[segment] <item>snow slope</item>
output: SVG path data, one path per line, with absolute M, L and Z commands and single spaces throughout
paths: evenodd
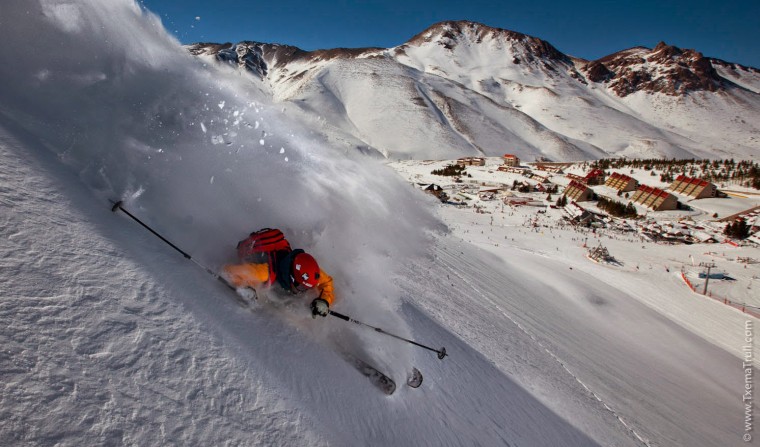
M 247 82 L 238 76 L 220 76 L 184 54 L 155 18 L 130 0 L 71 2 L 13 0 L 3 4 L 0 56 L 0 225 L 0 445 L 570 445 L 739 445 L 741 434 L 741 372 L 729 348 L 646 307 L 601 276 L 568 277 L 553 258 L 515 246 L 495 255 L 465 241 L 441 224 L 461 222 L 460 218 L 438 213 L 432 201 L 411 188 L 391 170 L 367 158 L 343 154 L 285 109 L 258 96 L 242 96 Z M 427 344 L 446 347 L 450 355 L 443 362 L 428 352 L 335 319 L 310 319 L 304 299 L 285 306 L 263 306 L 250 311 L 239 307 L 225 287 L 123 215 L 109 212 L 112 198 L 125 198 L 125 206 L 188 252 L 202 265 L 215 268 L 232 259 L 234 244 L 250 230 L 264 226 L 282 227 L 295 245 L 309 248 L 337 281 L 339 311 Z M 333 344 L 347 344 L 390 373 L 400 384 L 413 364 L 426 374 L 419 390 L 402 387 L 391 397 L 381 395 L 332 351 Z M 741 316 L 717 307 L 717 320 L 741 323 Z

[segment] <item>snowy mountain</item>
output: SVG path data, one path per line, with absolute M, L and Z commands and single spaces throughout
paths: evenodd
M 578 239 L 600 240 L 602 236 L 534 226 L 535 213 L 492 206 L 489 214 L 442 206 L 378 160 L 346 150 L 354 129 L 372 130 L 386 118 L 361 115 L 371 107 L 396 109 L 392 99 L 341 77 L 353 74 L 410 89 L 420 100 L 404 112 L 384 134 L 388 141 L 409 130 L 402 121 L 437 106 L 440 113 L 426 137 L 462 143 L 471 134 L 445 132 L 446 123 L 468 106 L 493 114 L 492 127 L 511 125 L 516 139 L 554 142 L 558 150 L 597 150 L 547 129 L 516 107 L 503 106 L 451 80 L 381 57 L 324 57 L 321 61 L 299 58 L 298 51 L 273 46 L 261 53 L 267 78 L 290 70 L 292 83 L 266 84 L 227 68 L 203 67 L 165 30 L 158 17 L 131 0 L 5 0 L 0 20 L 0 324 L 0 446 L 150 445 L 449 446 L 472 445 L 569 446 L 743 445 L 743 436 L 747 314 L 693 294 L 675 273 L 659 267 L 669 256 L 702 258 L 707 248 L 699 245 L 677 249 L 637 241 L 612 246 L 627 266 L 618 269 L 589 262 Z M 306 248 L 335 279 L 335 310 L 409 339 L 448 349 L 446 358 L 337 318 L 311 318 L 307 299 L 280 300 L 275 289 L 261 291 L 269 301 L 251 309 L 241 307 L 233 293 L 207 273 L 235 260 L 235 244 L 252 230 L 264 227 L 282 228 L 294 246 Z M 415 390 L 402 386 L 391 397 L 380 393 L 336 354 L 336 346 L 348 347 L 401 383 L 413 365 L 425 373 L 423 386 Z M 124 207 L 192 256 L 188 259 L 123 214 L 111 212 L 111 200 L 123 200 Z M 309 121 L 301 111 L 319 105 L 345 111 Z M 419 44 L 394 57 L 413 63 L 415 51 L 436 54 L 437 48 Z M 305 104 L 297 106 L 271 96 L 279 88 Z M 276 55 L 294 59 L 282 68 L 270 63 Z M 515 121 L 498 121 L 502 110 L 510 110 Z M 540 75 L 525 72 L 525 85 Z M 478 124 L 461 118 L 460 129 Z
M 542 157 L 562 161 L 612 156 L 697 158 L 746 157 L 757 153 L 760 146 L 760 70 L 709 58 L 693 50 L 683 50 L 661 43 L 655 49 L 633 48 L 591 62 L 568 56 L 541 39 L 472 22 L 461 21 L 437 23 L 398 47 L 307 51 L 285 45 L 244 42 L 236 44 L 195 44 L 187 47 L 191 53 L 207 60 L 225 61 L 249 74 L 252 82 L 278 102 L 291 103 L 309 115 L 323 118 L 321 133 L 347 150 L 375 151 L 390 158 L 451 158 L 464 155 L 498 155 L 508 152 L 527 160 Z

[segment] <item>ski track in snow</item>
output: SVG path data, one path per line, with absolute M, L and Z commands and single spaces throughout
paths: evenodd
M 442 273 L 425 272 L 433 277 L 448 274 L 446 283 L 461 292 L 463 296 L 449 295 L 454 303 L 424 301 L 425 310 L 454 325 L 457 334 L 493 361 L 502 371 L 507 371 L 561 416 L 590 434 L 594 432 L 602 445 L 619 444 L 621 433 L 609 437 L 614 427 L 593 427 L 594 419 L 598 418 L 635 436 L 637 445 L 739 445 L 743 441 L 731 428 L 739 421 L 740 407 L 731 391 L 741 389 L 743 377 L 739 362 L 734 356 L 667 320 L 620 291 L 585 275 L 579 279 L 562 273 L 563 264 L 544 260 L 538 261 L 518 250 L 508 263 L 466 244 L 442 241 L 434 261 L 441 266 Z M 566 389 L 552 389 L 563 375 L 576 384 L 564 382 Z M 583 394 L 592 401 L 579 404 Z M 439 284 L 440 293 L 445 294 L 446 284 Z M 601 408 L 609 417 L 595 414 Z M 541 280 L 551 274 L 552 283 Z M 585 416 L 584 411 L 591 411 L 594 417 Z
M 640 441 L 647 446 L 651 445 L 644 439 L 627 423 L 600 397 L 595 393 L 575 374 L 571 370 L 566 363 L 548 348 L 534 335 L 497 304 L 489 299 L 489 303 L 525 334 L 542 349 L 553 359 L 580 385 L 587 391 L 607 410 L 629 431 Z M 479 290 L 473 285 L 471 280 L 457 273 L 456 269 L 451 268 L 451 272 L 457 274 L 459 280 L 464 282 L 475 290 Z M 488 300 L 488 295 L 479 293 L 485 300 Z M 459 261 L 456 262 L 461 262 L 461 258 L 456 257 Z

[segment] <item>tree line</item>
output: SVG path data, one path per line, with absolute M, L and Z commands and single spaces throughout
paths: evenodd
M 461 176 L 466 174 L 464 166 L 453 164 L 449 164 L 443 168 L 431 171 L 431 174 L 435 175 L 444 176 Z
M 696 159 L 650 159 L 611 158 L 597 160 L 590 162 L 584 162 L 584 166 L 602 170 L 627 168 L 632 169 L 642 169 L 650 172 L 655 176 L 655 169 L 661 172 L 660 179 L 665 182 L 672 182 L 679 174 L 694 178 L 699 178 L 713 182 L 731 182 L 756 189 L 760 189 L 760 165 L 756 162 L 748 160 L 737 161 L 732 158 L 720 160 Z
M 631 203 L 626 204 L 600 196 L 598 199 L 597 206 L 609 214 L 616 217 L 627 218 L 637 218 L 638 216 L 635 206 Z
M 729 237 L 736 239 L 744 239 L 749 237 L 751 228 L 747 223 L 745 219 L 739 218 L 728 224 L 725 229 L 724 234 Z

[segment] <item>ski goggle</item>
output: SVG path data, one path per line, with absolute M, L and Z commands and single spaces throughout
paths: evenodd
M 296 282 L 292 276 L 291 278 L 291 287 L 292 291 L 297 292 L 304 292 L 309 290 L 313 288 L 313 286 L 308 286 L 304 284 Z
M 312 288 L 302 284 L 294 284 L 294 289 L 299 292 L 304 292 L 309 290 Z

